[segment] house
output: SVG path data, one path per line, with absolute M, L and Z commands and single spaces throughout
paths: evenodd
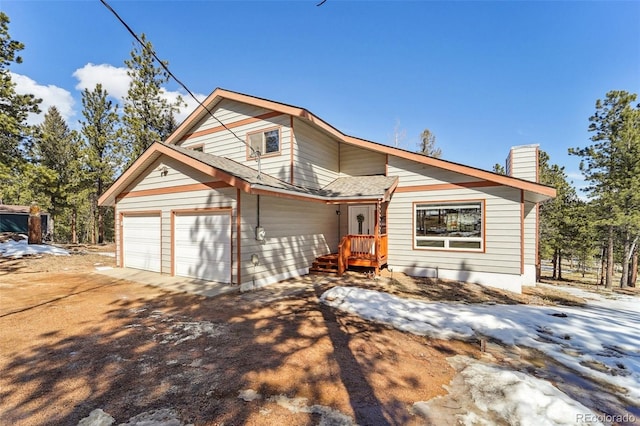
M 28 234 L 28 224 L 31 206 L 15 205 L 10 205 L 0 204 L 0 232 L 10 232 Z M 47 212 L 40 212 L 41 222 L 41 227 L 43 236 L 48 233 L 49 215 Z
M 416 276 L 428 276 L 467 281 L 517 291 L 536 280 L 538 220 L 538 203 L 555 196 L 555 189 L 537 183 L 537 146 L 514 147 L 509 154 L 506 176 L 345 135 L 306 109 L 218 88 L 165 141 L 152 144 L 99 199 L 101 205 L 115 206 L 116 222 L 117 266 L 239 285 L 244 289 L 258 287 L 318 270 L 334 269 L 338 274 L 357 265 L 378 270 L 382 267 Z

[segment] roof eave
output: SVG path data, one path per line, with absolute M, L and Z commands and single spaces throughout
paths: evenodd
M 359 203 L 385 201 L 386 195 L 374 196 L 370 195 L 354 196 L 326 196 L 314 194 L 308 194 L 281 188 L 277 188 L 259 184 L 252 184 L 249 193 L 255 195 L 269 195 L 286 198 L 319 202 L 327 204 Z
M 161 155 L 165 155 L 191 167 L 208 175 L 218 179 L 232 186 L 248 192 L 250 188 L 250 184 L 245 180 L 188 156 L 161 143 L 155 142 L 126 170 L 98 200 L 99 205 L 110 206 L 114 206 L 118 195 L 124 191 L 139 175 L 139 169 L 146 163 L 150 164 L 154 161 Z
M 212 110 L 217 103 L 224 99 L 232 100 L 276 111 L 302 119 L 320 128 L 342 142 L 421 163 L 427 165 L 493 182 L 502 185 L 533 192 L 544 196 L 555 197 L 555 190 L 540 184 L 519 179 L 491 172 L 473 167 L 412 152 L 347 135 L 306 109 L 261 98 L 219 88 L 216 88 L 183 122 L 167 139 L 164 143 L 175 144 L 185 136 L 190 128 Z

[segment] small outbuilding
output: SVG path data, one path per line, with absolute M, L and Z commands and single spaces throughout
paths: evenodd
M 8 205 L 0 204 L 0 232 L 10 232 L 28 234 L 28 224 L 29 220 L 30 206 L 18 205 Z M 49 219 L 49 213 L 42 211 L 40 212 L 41 220 L 41 224 L 43 236 L 48 233 Z

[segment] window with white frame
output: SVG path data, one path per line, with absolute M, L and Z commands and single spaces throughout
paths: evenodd
M 414 203 L 414 247 L 421 249 L 479 250 L 483 250 L 483 202 L 479 201 L 469 202 L 441 203 Z
M 269 130 L 248 134 L 248 142 L 251 149 L 249 155 L 251 157 L 256 157 L 256 151 L 260 153 L 261 156 L 278 153 L 280 150 L 280 129 L 273 129 Z

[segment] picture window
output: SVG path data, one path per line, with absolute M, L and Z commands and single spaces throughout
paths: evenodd
M 418 203 L 414 205 L 414 247 L 422 249 L 475 250 L 479 251 L 483 249 L 483 202 L 461 202 L 459 203 Z

